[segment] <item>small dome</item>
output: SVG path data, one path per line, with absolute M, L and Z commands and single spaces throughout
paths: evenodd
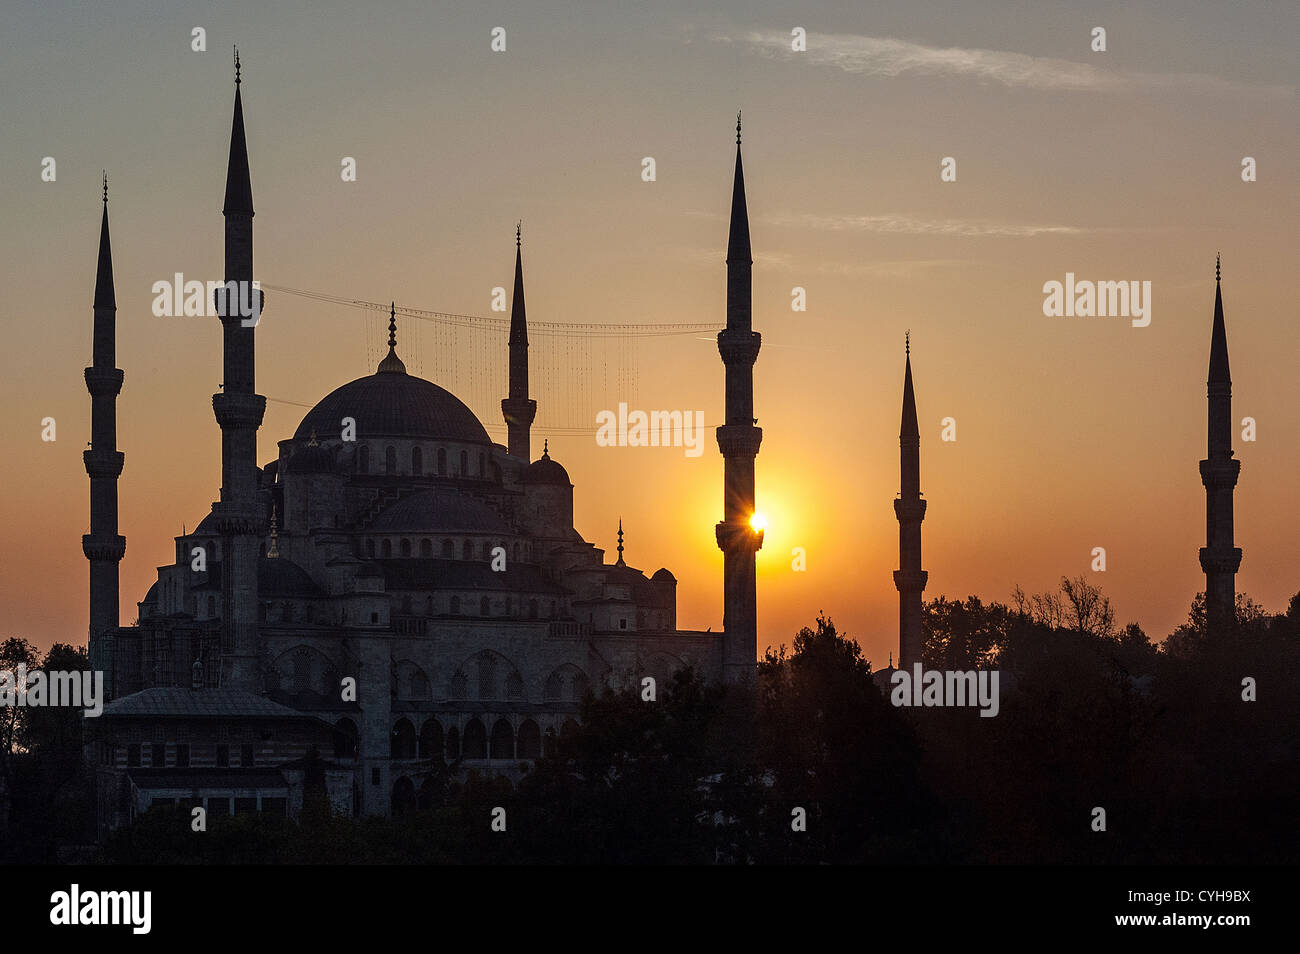
M 544 452 L 541 458 L 529 465 L 525 470 L 522 477 L 523 483 L 537 485 L 554 485 L 570 487 L 571 481 L 565 468 L 549 457 L 548 449 L 544 446 Z
M 677 582 L 675 577 L 670 571 L 665 568 L 661 568 L 655 572 L 651 578 L 653 582 Z

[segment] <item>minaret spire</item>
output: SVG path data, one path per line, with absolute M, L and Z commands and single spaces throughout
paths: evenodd
M 618 557 L 616 563 L 617 566 L 625 566 L 623 555 L 624 550 L 623 541 L 624 536 L 621 518 L 620 516 L 618 526 L 618 542 L 617 547 Z
M 919 430 L 910 357 L 910 331 L 905 337 L 905 372 L 900 429 L 900 495 L 893 503 L 899 525 L 899 570 L 895 571 L 894 578 L 899 594 L 899 628 L 900 634 L 899 667 L 905 671 L 922 661 L 922 596 L 929 574 L 921 568 L 921 525 L 927 505 L 920 492 L 919 469 Z
M 763 541 L 763 531 L 752 527 L 751 519 L 755 511 L 755 460 L 763 435 L 753 415 L 753 366 L 761 346 L 761 336 L 752 330 L 752 260 L 740 141 L 740 113 L 737 117 L 737 146 L 727 254 L 726 328 L 718 334 L 718 346 L 725 370 L 725 423 L 715 428 L 720 451 L 724 459 L 724 517 L 715 527 L 716 540 L 724 555 L 723 669 L 726 682 L 748 684 L 755 679 L 757 654 L 756 554 Z
M 516 256 L 511 307 L 511 319 L 508 343 L 509 363 L 508 397 L 502 401 L 501 407 L 508 431 L 507 446 L 509 454 L 525 461 L 531 461 L 530 429 L 536 415 L 536 401 L 529 398 L 527 321 L 522 269 L 521 236 L 521 221 L 516 226 Z
M 253 287 L 253 204 L 240 84 L 241 76 L 236 50 L 236 83 L 223 214 L 225 221 L 225 294 L 217 296 L 223 332 L 223 380 L 221 389 L 212 397 L 214 413 L 222 432 L 222 477 L 219 501 L 212 508 L 222 539 L 222 661 L 220 686 L 260 692 L 258 618 L 258 566 L 264 530 L 265 511 L 261 503 L 257 460 L 257 432 L 264 416 L 265 398 L 255 392 L 255 330 L 264 308 L 264 295 Z
M 1235 619 L 1235 574 L 1240 566 L 1242 551 L 1234 543 L 1233 494 L 1240 471 L 1240 461 L 1235 459 L 1232 444 L 1231 382 L 1221 286 L 1221 261 L 1216 255 L 1216 289 L 1207 388 L 1208 406 L 1207 459 L 1200 461 L 1200 474 L 1206 491 L 1207 545 L 1200 550 L 1200 563 L 1206 575 L 1206 619 L 1210 634 L 1223 637 L 1231 632 Z
M 90 562 L 88 652 L 92 669 L 104 672 L 106 696 L 111 699 L 120 692 L 114 677 L 114 632 L 119 624 L 119 565 L 125 553 L 126 538 L 118 533 L 118 480 L 124 465 L 124 455 L 116 449 L 116 402 L 125 374 L 115 367 L 115 295 L 107 205 L 107 173 L 103 177 L 103 202 L 93 312 L 92 366 L 84 370 L 85 383 L 92 399 L 90 448 L 82 456 L 90 482 L 90 532 L 82 537 L 83 553 Z

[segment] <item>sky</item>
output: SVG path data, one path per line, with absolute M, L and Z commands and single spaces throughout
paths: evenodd
M 744 158 L 754 256 L 754 326 L 764 337 L 755 372 L 755 411 L 765 435 L 756 466 L 758 508 L 769 522 L 758 564 L 759 649 L 780 644 L 824 611 L 880 666 L 896 648 L 898 439 L 905 331 L 910 331 L 920 425 L 926 595 L 1005 600 L 1083 574 L 1111 596 L 1118 617 L 1161 639 L 1180 623 L 1204 582 L 1196 552 L 1204 542 L 1205 389 L 1217 253 L 1221 252 L 1235 419 L 1254 418 L 1255 441 L 1233 440 L 1242 468 L 1235 498 L 1238 587 L 1276 613 L 1300 587 L 1295 466 L 1300 437 L 1293 251 L 1297 246 L 1297 5 L 1275 3 L 686 3 L 648 3 L 7 3 L 0 15 L 0 327 L 4 453 L 0 460 L 0 634 L 83 643 L 87 624 L 88 481 L 82 462 L 91 410 L 81 371 L 89 362 L 101 168 L 108 168 L 122 391 L 119 404 L 122 621 L 127 624 L 182 527 L 196 525 L 219 494 L 220 441 L 210 402 L 221 376 L 218 320 L 153 316 L 153 282 L 221 274 L 222 202 L 233 90 L 230 46 L 239 44 L 255 208 L 255 271 L 261 282 L 436 311 L 488 316 L 492 288 L 510 285 L 515 221 L 523 219 L 528 316 L 535 321 L 723 324 L 735 112 L 744 109 Z M 534 429 L 575 483 L 575 527 L 612 557 L 620 516 L 630 565 L 675 572 L 681 629 L 721 629 L 722 560 L 712 529 L 722 515 L 722 462 L 711 435 L 698 458 L 675 448 L 599 447 L 593 436 Z M 259 461 L 270 461 L 314 401 L 373 368 L 366 319 L 356 309 L 273 293 L 258 333 L 258 391 L 271 399 L 259 437 Z M 647 341 L 639 353 L 636 407 L 703 411 L 708 424 L 721 420 L 723 369 L 710 333 Z M 1044 285 L 1077 280 L 1151 282 L 1151 321 L 1044 315 Z M 426 374 L 474 355 L 431 354 L 438 336 L 422 331 L 418 359 Z M 611 410 L 628 395 L 603 381 L 595 403 Z M 499 410 L 476 406 L 497 441 Z M 342 181 L 342 157 L 356 159 L 356 182 Z M 56 418 L 56 441 L 41 440 L 44 417 Z M 1092 571 L 1094 547 L 1106 548 L 1106 571 Z M 955 159 L 956 181 L 941 181 L 943 158 Z M 506 30 L 506 51 L 491 50 L 493 28 Z M 1243 158 L 1255 159 L 1256 182 L 1242 181 Z M 806 30 L 807 50 L 791 50 L 793 29 Z M 807 311 L 792 310 L 793 288 L 805 289 Z M 940 440 L 943 419 L 955 420 L 956 441 Z M 642 181 L 643 158 L 655 158 L 655 181 Z M 190 48 L 201 26 L 207 51 Z

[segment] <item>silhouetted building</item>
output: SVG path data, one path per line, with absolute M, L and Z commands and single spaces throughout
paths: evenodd
M 1208 631 L 1220 635 L 1229 632 L 1235 619 L 1235 576 L 1242 558 L 1242 550 L 1234 545 L 1233 493 L 1240 471 L 1240 461 L 1235 459 L 1232 443 L 1231 381 L 1221 287 L 1219 263 L 1216 259 L 1216 291 L 1207 386 L 1208 410 L 1207 459 L 1200 461 L 1200 475 L 1206 490 L 1206 520 L 1207 546 L 1200 549 L 1200 564 L 1206 575 L 1205 609 Z
M 749 330 L 749 242 L 738 154 L 729 252 L 728 325 L 718 341 L 727 369 L 727 424 L 718 434 L 727 463 L 727 520 L 718 529 L 726 555 L 727 633 L 677 630 L 674 575 L 664 568 L 649 576 L 624 562 L 621 521 L 618 560 L 612 564 L 573 528 L 573 486 L 564 467 L 548 454 L 529 462 L 529 432 L 537 404 L 529 397 L 521 238 L 517 229 L 508 397 L 502 402 L 510 446 L 494 444 L 473 412 L 449 392 L 408 372 L 397 352 L 395 310 L 390 314 L 389 349 L 374 373 L 339 387 L 313 406 L 270 464 L 256 466 L 256 437 L 266 400 L 255 392 L 254 324 L 226 303 L 223 313 L 223 385 L 212 401 L 222 436 L 221 498 L 194 530 L 175 538 L 175 555 L 140 602 L 138 625 L 118 626 L 116 569 L 125 543 L 116 533 L 115 480 L 123 462 L 114 446 L 112 401 L 123 377 L 113 366 L 113 292 L 105 212 L 95 307 L 95 361 L 86 378 L 94 400 L 94 439 L 86 460 L 91 479 L 91 648 L 113 689 L 102 716 L 90 722 L 88 750 L 97 762 L 100 827 L 113 828 L 157 802 L 207 803 L 210 811 L 299 810 L 310 778 L 324 777 L 324 796 L 339 810 L 380 815 L 426 802 L 445 768 L 513 775 L 574 727 L 583 693 L 654 677 L 661 686 L 686 664 L 713 680 L 751 676 L 756 663 L 754 599 L 753 464 L 760 432 L 752 426 L 752 366 L 759 338 Z M 237 79 L 225 202 L 225 278 L 251 284 L 253 203 L 241 95 Z
M 753 415 L 753 365 L 760 349 L 761 336 L 752 330 L 752 260 L 741 154 L 741 122 L 737 117 L 737 148 L 727 258 L 727 325 L 717 336 L 719 351 L 725 367 L 725 424 L 716 427 L 717 441 L 724 460 L 724 518 L 715 528 L 717 542 L 724 555 L 724 613 L 723 660 L 724 678 L 731 683 L 751 683 L 755 677 L 757 653 L 756 554 L 763 541 L 763 531 L 752 526 L 755 509 L 755 460 L 763 435 Z
M 900 433 L 900 495 L 893 503 L 899 525 L 899 569 L 894 572 L 894 581 L 899 593 L 899 667 L 909 671 L 913 664 L 922 661 L 923 634 L 922 625 L 922 596 L 929 574 L 921 568 L 921 524 L 928 506 L 919 489 L 919 430 L 910 361 L 910 336 L 905 342 L 905 368 Z

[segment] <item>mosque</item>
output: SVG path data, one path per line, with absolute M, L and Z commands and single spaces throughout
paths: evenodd
M 271 462 L 259 466 L 254 455 L 266 399 L 255 392 L 254 327 L 217 301 L 223 329 L 223 384 L 211 400 L 222 438 L 220 498 L 193 530 L 175 538 L 175 555 L 140 602 L 136 625 L 118 625 L 118 566 L 126 547 L 117 522 L 117 483 L 125 458 L 116 448 L 116 400 L 125 376 L 116 366 L 115 301 L 105 184 L 94 308 L 93 363 L 84 373 L 92 401 L 92 441 L 84 459 L 91 486 L 91 531 L 82 541 L 90 566 L 90 658 L 104 674 L 109 701 L 102 716 L 88 723 L 101 833 L 158 804 L 183 804 L 222 814 L 261 811 L 295 813 L 314 786 L 339 811 L 353 815 L 403 812 L 426 802 L 446 771 L 516 776 L 575 726 L 584 692 L 654 680 L 660 692 L 676 670 L 689 666 L 711 681 L 750 682 L 756 669 L 755 557 L 763 532 L 754 529 L 754 460 L 762 435 L 753 417 L 752 370 L 761 338 L 751 328 L 749 239 L 738 122 L 736 162 L 728 255 L 727 325 L 717 338 L 726 373 L 726 423 L 716 428 L 725 468 L 724 515 L 715 532 L 724 554 L 724 623 L 722 632 L 682 631 L 676 625 L 676 578 L 664 567 L 649 575 L 625 562 L 622 527 L 615 561 L 575 530 L 571 476 L 545 445 L 533 460 L 531 428 L 538 406 L 529 395 L 528 339 L 521 243 L 518 229 L 510 325 L 508 392 L 501 403 L 508 444 L 494 444 L 473 412 L 449 391 L 408 372 L 399 354 L 395 313 L 390 313 L 388 352 L 371 374 L 338 387 L 313 406 Z M 253 203 L 238 66 L 224 206 L 226 282 L 251 283 Z

